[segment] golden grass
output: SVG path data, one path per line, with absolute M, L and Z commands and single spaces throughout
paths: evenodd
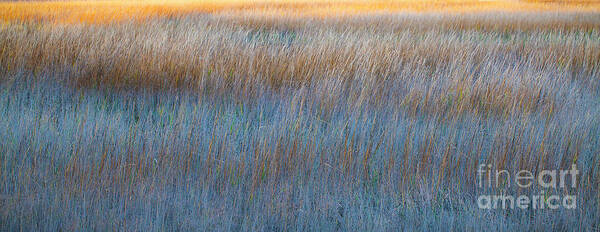
M 591 88 L 598 88 L 596 81 L 588 76 L 597 71 L 600 57 L 600 45 L 595 39 L 600 24 L 595 15 L 578 13 L 576 19 L 568 15 L 561 17 L 550 14 L 531 17 L 525 14 L 519 20 L 507 15 L 497 13 L 489 15 L 451 16 L 402 16 L 384 15 L 368 19 L 350 17 L 343 21 L 325 20 L 310 23 L 306 20 L 286 17 L 257 17 L 253 15 L 228 15 L 186 17 L 167 20 L 153 20 L 145 22 L 95 26 L 87 25 L 22 24 L 6 25 L 0 32 L 0 65 L 6 73 L 24 69 L 40 75 L 50 70 L 56 73 L 69 73 L 68 82 L 75 86 L 89 88 L 100 87 L 146 89 L 182 88 L 203 91 L 233 92 L 242 96 L 252 97 L 260 94 L 262 88 L 285 91 L 319 83 L 315 94 L 323 94 L 322 109 L 332 108 L 342 94 L 349 94 L 351 106 L 360 108 L 360 104 L 380 106 L 391 103 L 380 99 L 393 97 L 394 103 L 409 108 L 411 112 L 462 114 L 468 112 L 486 116 L 506 116 L 516 112 L 529 113 L 556 107 L 553 87 L 547 83 L 560 83 L 560 79 L 543 82 L 532 72 L 559 72 L 569 79 L 589 83 Z M 406 92 L 385 93 L 386 82 L 403 81 L 407 83 Z M 440 82 L 437 87 L 425 87 L 418 83 L 425 80 Z M 347 92 L 346 87 L 358 83 L 364 84 Z M 513 68 L 501 71 L 501 66 Z
M 268 1 L 253 1 L 231 0 L 224 1 L 204 0 L 180 1 L 60 1 L 26 2 L 0 2 L 0 20 L 9 21 L 50 21 L 62 23 L 76 23 L 80 22 L 93 23 L 102 23 L 126 20 L 143 20 L 148 18 L 164 16 L 180 16 L 189 14 L 225 12 L 243 12 L 263 15 L 312 16 L 329 17 L 343 15 L 353 15 L 370 13 L 427 12 L 452 12 L 457 13 L 466 12 L 505 11 L 533 12 L 538 11 L 576 11 L 597 12 L 600 8 L 600 2 L 592 1 L 561 1 L 557 2 L 511 1 L 496 0 L 492 1 L 470 1 L 453 0 L 437 1 L 433 0 L 425 1 L 325 1 L 280 1 L 276 0 Z

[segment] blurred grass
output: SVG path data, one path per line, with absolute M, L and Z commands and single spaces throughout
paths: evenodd
M 312 8 L 326 12 L 338 6 L 271 4 L 206 9 L 208 14 L 179 14 L 184 11 L 199 12 L 194 4 L 178 7 L 141 3 L 117 16 L 102 11 L 129 4 L 112 2 L 0 3 L 1 7 L 17 7 L 4 12 L 0 42 L 0 230 L 323 230 L 594 230 L 598 228 L 600 129 L 600 19 L 593 6 L 519 3 L 487 12 L 487 7 L 497 3 L 476 3 L 477 10 L 466 12 L 449 11 L 466 3 L 444 6 L 422 13 L 390 11 L 346 14 L 349 8 L 340 9 L 333 18 L 312 13 Z M 577 189 L 544 190 L 549 194 L 570 192 L 578 196 L 578 210 L 478 210 L 475 196 L 485 193 L 538 194 L 542 189 L 519 189 L 513 186 L 485 189 L 476 188 L 478 164 L 492 164 L 496 169 L 519 170 L 565 169 L 576 163 L 581 175 Z M 76 8 L 76 4 L 106 4 L 107 8 Z M 143 20 L 123 20 L 139 14 Z M 28 11 L 17 17 L 11 13 Z
M 219 1 L 209 0 L 180 0 L 178 1 L 82 1 L 0 2 L 0 20 L 7 21 L 48 21 L 60 23 L 108 23 L 117 21 L 140 20 L 156 17 L 173 17 L 191 14 L 229 12 L 241 12 L 265 15 L 308 16 L 331 17 L 342 15 L 357 15 L 374 13 L 413 12 L 452 12 L 456 13 L 500 11 L 521 12 L 558 11 L 576 11 L 597 12 L 600 8 L 600 2 L 591 1 L 482 1 L 446 0 L 442 1 L 432 0 L 420 1 L 392 0 L 364 1 L 360 0 L 340 1 L 326 1 L 312 0 L 296 1 L 276 0 L 254 1 L 232 0 Z

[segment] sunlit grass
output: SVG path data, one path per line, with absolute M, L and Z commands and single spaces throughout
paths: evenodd
M 0 2 L 0 20 L 11 21 L 46 21 L 74 23 L 78 22 L 101 23 L 128 20 L 141 20 L 154 17 L 165 16 L 179 16 L 189 14 L 224 12 L 241 12 L 268 15 L 309 16 L 332 17 L 343 15 L 353 15 L 370 13 L 395 12 L 468 12 L 501 11 L 599 11 L 600 3 L 592 1 L 560 1 L 556 2 L 518 1 L 475 1 L 449 0 L 441 1 L 432 0 L 426 1 L 397 1 L 393 0 L 367 1 L 326 1 L 310 0 L 296 1 L 274 0 L 256 1 L 234 0 L 219 1 L 209 0 L 183 0 L 181 1 L 54 1 L 32 2 Z

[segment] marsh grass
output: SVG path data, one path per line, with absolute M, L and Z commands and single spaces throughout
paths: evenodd
M 598 230 L 600 108 L 599 101 L 600 22 L 596 13 L 576 12 L 539 13 L 507 12 L 459 14 L 439 13 L 391 13 L 333 18 L 262 15 L 251 11 L 241 14 L 226 13 L 182 16 L 102 24 L 63 24 L 23 21 L 3 24 L 0 33 L 0 222 L 2 230 L 456 230 Z M 581 172 L 577 190 L 577 210 L 479 210 L 475 201 L 478 193 L 537 193 L 540 189 L 518 189 L 514 186 L 484 189 L 476 188 L 478 164 L 490 164 L 499 169 L 518 170 L 567 169 L 575 163 Z

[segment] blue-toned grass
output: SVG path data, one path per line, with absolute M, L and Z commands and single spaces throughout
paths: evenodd
M 9 26 L 0 31 L 1 54 L 0 103 L 0 230 L 220 230 L 278 231 L 397 230 L 597 230 L 599 226 L 600 104 L 598 100 L 598 30 L 577 27 L 547 15 L 540 15 L 559 21 L 558 26 L 524 30 L 511 28 L 501 33 L 483 16 L 462 16 L 483 24 L 483 29 L 461 28 L 463 17 L 431 15 L 427 16 L 390 16 L 361 19 L 409 25 L 405 32 L 394 26 L 368 29 L 358 20 L 345 32 L 337 21 L 305 26 L 299 22 L 282 22 L 283 31 L 264 25 L 243 25 L 250 21 L 220 16 L 206 16 L 180 19 L 185 26 L 174 26 L 166 19 L 143 24 L 87 25 L 66 26 L 44 25 Z M 476 196 L 483 193 L 518 193 L 516 186 L 482 189 L 476 187 L 478 164 L 490 164 L 499 169 L 517 170 L 566 169 L 575 163 L 580 171 L 577 209 L 541 210 L 478 210 Z M 455 24 L 416 26 L 427 18 L 449 17 Z M 122 36 L 123 42 L 102 41 L 106 35 Z M 508 24 L 504 15 L 497 15 L 498 25 Z M 532 15 L 520 16 L 524 23 L 533 23 Z M 520 193 L 537 194 L 541 189 L 533 188 Z M 176 34 L 161 34 L 166 27 Z

